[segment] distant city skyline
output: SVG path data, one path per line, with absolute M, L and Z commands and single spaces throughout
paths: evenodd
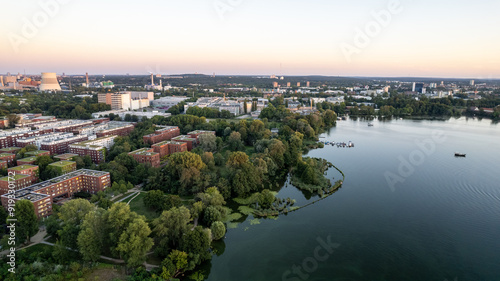
M 491 79 L 500 79 L 500 38 L 498 34 L 500 1 L 475 2 L 463 0 L 434 2 L 429 0 L 420 1 L 362 0 L 338 3 L 322 0 L 311 2 L 292 0 L 265 1 L 261 0 L 245 1 L 213 0 L 192 2 L 148 0 L 144 1 L 84 1 L 65 0 L 19 1 L 7 0 L 2 5 L 0 52 L 0 73 L 28 73 L 55 72 L 59 74 L 129 74 L 133 75 L 197 73 L 211 75 L 269 75 L 297 76 L 306 75 L 386 77 L 409 77 Z

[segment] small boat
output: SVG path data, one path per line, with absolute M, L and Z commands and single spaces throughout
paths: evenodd
M 455 157 L 466 157 L 466 154 L 462 153 L 460 153 L 456 152 L 455 155 Z
M 368 123 L 369 128 L 370 127 L 375 125 L 372 123 Z

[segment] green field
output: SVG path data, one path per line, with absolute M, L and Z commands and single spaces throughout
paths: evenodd
M 131 210 L 139 214 L 139 215 L 143 215 L 149 220 L 156 218 L 158 215 L 155 211 L 151 210 L 144 205 L 143 200 L 143 199 L 146 194 L 145 192 L 141 192 L 140 194 L 129 203 L 130 207 Z

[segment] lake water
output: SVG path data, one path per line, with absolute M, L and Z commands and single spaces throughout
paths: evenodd
M 453 281 L 472 280 L 500 280 L 500 125 L 492 124 L 490 120 L 477 120 L 463 118 L 444 121 L 416 121 L 408 120 L 374 121 L 374 127 L 367 127 L 368 121 L 339 121 L 337 126 L 324 135 L 323 141 L 353 141 L 355 148 L 327 147 L 309 152 L 308 156 L 325 158 L 344 172 L 346 177 L 343 187 L 330 197 L 305 208 L 274 220 L 260 220 L 260 224 L 251 223 L 251 217 L 234 229 L 228 230 L 223 255 L 213 257 L 207 280 L 219 281 L 234 280 L 294 280 L 419 280 Z M 279 197 L 295 197 L 301 203 L 307 201 L 301 193 L 289 185 L 280 190 Z M 467 158 L 454 158 L 454 152 L 467 153 Z M 339 180 L 338 172 L 331 168 L 329 176 Z M 327 251 L 321 246 L 329 240 L 332 245 Z

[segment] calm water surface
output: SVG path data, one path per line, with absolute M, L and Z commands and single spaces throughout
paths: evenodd
M 227 234 L 224 253 L 213 258 L 207 280 L 219 281 L 232 280 L 294 280 L 420 280 L 500 280 L 500 125 L 493 124 L 488 120 L 462 119 L 445 121 L 414 121 L 408 120 L 374 121 L 374 127 L 367 127 L 367 121 L 341 121 L 320 140 L 354 142 L 355 148 L 327 147 L 309 152 L 308 156 L 325 158 L 343 171 L 346 176 L 343 188 L 328 198 L 301 210 L 273 220 L 261 220 L 260 224 L 250 223 L 251 217 L 234 229 L 230 229 Z M 340 244 L 323 262 L 315 258 L 314 251 L 320 244 L 319 239 Z M 289 184 L 280 190 L 279 197 L 293 197 L 301 203 L 306 201 L 303 195 Z M 403 182 L 396 182 L 392 188 L 386 178 L 387 174 L 398 175 Z M 427 142 L 429 151 L 425 154 L 416 142 Z M 412 166 L 399 172 L 400 164 L 407 161 Z M 468 153 L 466 158 L 454 158 L 454 152 Z M 328 176 L 339 179 L 338 172 L 332 169 Z M 295 266 L 301 266 L 300 272 L 293 272 Z

